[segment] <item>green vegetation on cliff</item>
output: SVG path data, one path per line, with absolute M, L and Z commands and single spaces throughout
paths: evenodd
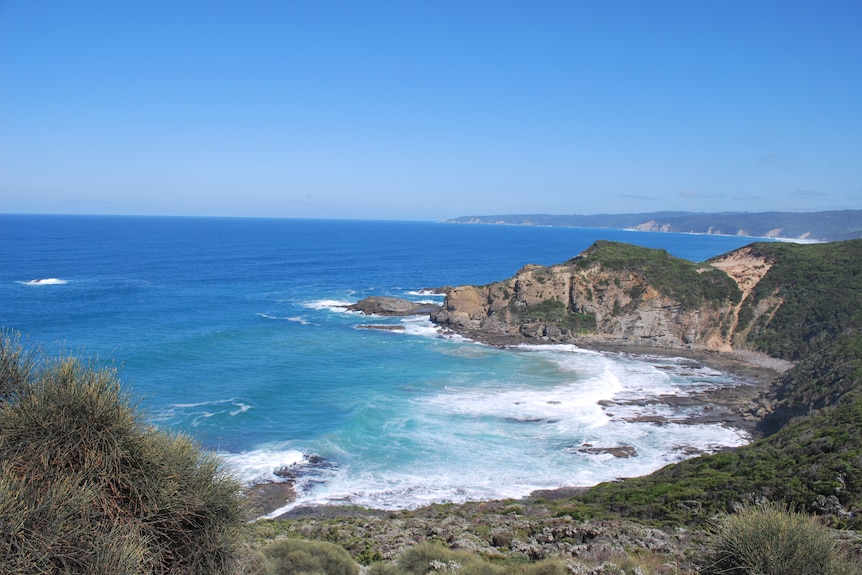
M 686 309 L 691 310 L 706 305 L 715 305 L 727 302 L 738 303 L 742 294 L 735 282 L 725 273 L 717 269 L 709 269 L 689 261 L 669 255 L 665 250 L 652 249 L 623 243 L 602 240 L 596 242 L 580 256 L 568 262 L 581 269 L 585 269 L 594 265 L 600 265 L 607 270 L 637 274 L 661 294 L 675 299 Z
M 766 314 L 753 324 L 746 342 L 755 349 L 773 356 L 796 360 L 821 347 L 848 330 L 862 326 L 862 239 L 828 244 L 803 245 L 783 243 L 760 243 L 752 245 L 753 253 L 772 263 L 772 267 L 755 287 L 744 303 L 740 312 L 741 319 L 754 317 L 753 309 L 763 302 L 776 297 L 781 301 L 773 315 Z
M 566 329 L 574 333 L 587 333 L 595 330 L 596 326 L 595 314 L 571 312 L 564 303 L 558 300 L 546 300 L 533 306 L 528 307 L 516 305 L 516 300 L 512 299 L 508 307 L 510 312 L 522 322 L 536 321 L 555 326 L 561 329 Z

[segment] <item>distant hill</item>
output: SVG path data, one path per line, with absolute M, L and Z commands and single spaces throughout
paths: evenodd
M 840 210 L 807 213 L 779 212 L 750 213 L 744 212 L 700 213 L 666 211 L 662 212 L 631 214 L 563 215 L 536 214 L 512 215 L 463 216 L 446 221 L 447 223 L 557 226 L 599 228 L 633 229 L 642 231 L 691 233 L 827 241 L 835 241 L 862 238 L 862 210 Z

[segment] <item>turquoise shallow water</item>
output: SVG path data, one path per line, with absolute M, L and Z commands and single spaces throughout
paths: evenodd
M 430 300 L 423 288 L 495 281 L 510 276 L 526 263 L 551 264 L 567 260 L 601 238 L 667 249 L 672 254 L 698 262 L 750 242 L 749 238 L 640 233 L 615 230 L 462 225 L 404 222 L 0 215 L 0 325 L 24 333 L 53 353 L 62 349 L 118 364 L 125 384 L 156 424 L 192 434 L 204 444 L 225 454 L 246 481 L 274 479 L 273 470 L 292 465 L 299 478 L 300 503 L 349 502 L 386 508 L 409 507 L 424 503 L 525 495 L 533 489 L 580 485 L 648 472 L 685 456 L 690 447 L 709 450 L 745 442 L 744 434 L 717 426 L 655 425 L 628 421 L 652 408 L 602 409 L 597 402 L 607 398 L 640 398 L 662 393 L 683 394 L 702 387 L 734 384 L 733 379 L 687 360 L 599 354 L 564 346 L 500 350 L 439 334 L 425 318 L 369 318 L 346 312 L 342 306 L 372 294 Z M 625 460 L 578 451 L 584 446 L 633 446 L 639 455 Z M 404 324 L 404 332 L 358 330 L 356 325 L 373 322 Z

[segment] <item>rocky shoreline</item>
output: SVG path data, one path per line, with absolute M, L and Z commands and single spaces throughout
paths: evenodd
M 639 346 L 596 338 L 584 338 L 579 347 L 604 353 L 623 354 L 633 357 L 661 355 L 671 357 L 683 357 L 739 378 L 737 385 L 702 391 L 685 396 L 664 395 L 632 402 L 604 401 L 601 406 L 610 410 L 616 405 L 663 405 L 675 408 L 702 406 L 702 412 L 680 419 L 674 418 L 673 423 L 694 424 L 717 423 L 746 431 L 755 439 L 759 437 L 758 423 L 771 409 L 764 398 L 775 376 L 787 370 L 792 364 L 753 352 L 727 353 L 686 349 L 669 349 L 650 346 Z M 246 496 L 254 517 L 265 516 L 289 504 L 296 496 L 289 479 L 285 482 L 257 484 L 246 488 Z M 326 506 L 300 507 L 278 516 L 279 519 L 324 518 L 384 513 L 338 505 Z M 530 341 L 519 337 L 495 335 L 491 337 L 474 337 L 477 342 L 504 348 L 518 345 Z M 531 494 L 528 498 L 558 499 L 589 488 L 562 486 L 560 488 Z M 608 453 L 617 457 L 630 457 L 636 454 L 614 448 L 587 446 L 586 448 Z M 659 416 L 642 416 L 636 420 L 661 425 L 669 423 L 670 419 Z
M 428 540 L 442 541 L 452 548 L 472 551 L 491 557 L 534 560 L 549 557 L 559 557 L 599 565 L 603 562 L 624 556 L 634 548 L 653 555 L 668 569 L 656 569 L 660 573 L 691 568 L 690 555 L 703 545 L 703 531 L 686 529 L 660 530 L 622 519 L 599 521 L 579 521 L 559 512 L 553 505 L 590 488 L 563 486 L 556 489 L 537 491 L 518 501 L 494 501 L 432 505 L 418 510 L 384 511 L 348 506 L 320 506 L 298 507 L 278 516 L 279 535 L 337 541 L 356 558 L 367 560 L 392 560 L 409 547 Z M 580 347 L 607 354 L 621 354 L 633 357 L 656 356 L 682 357 L 736 377 L 738 384 L 683 396 L 662 396 L 636 401 L 638 405 L 663 404 L 676 413 L 680 408 L 703 407 L 693 415 L 673 419 L 673 423 L 696 424 L 715 423 L 744 430 L 755 439 L 761 436 L 757 425 L 771 409 L 765 398 L 775 377 L 791 367 L 790 363 L 752 352 L 720 352 L 712 350 L 641 345 L 605 337 L 583 337 L 572 343 Z M 248 502 L 254 516 L 265 516 L 296 499 L 290 482 L 252 486 L 246 490 Z M 452 329 L 441 326 L 442 334 L 457 334 L 487 345 L 504 348 L 525 344 L 557 343 L 523 336 Z M 365 313 L 401 315 L 407 307 L 392 301 L 383 301 L 388 310 L 381 310 L 378 300 L 357 305 L 356 310 Z M 607 453 L 616 457 L 632 457 L 637 455 L 632 448 L 585 445 L 581 448 L 593 453 Z M 662 426 L 671 420 L 660 416 L 643 416 L 637 419 Z M 611 400 L 601 403 L 606 411 L 625 403 Z M 265 531 L 269 522 L 263 521 L 256 527 Z M 378 326 L 359 326 L 370 330 Z
M 425 541 L 441 541 L 451 548 L 466 550 L 501 559 L 532 560 L 554 557 L 600 566 L 588 573 L 602 573 L 601 564 L 624 557 L 633 550 L 653 556 L 658 563 L 655 573 L 674 573 L 693 568 L 692 557 L 697 556 L 705 541 L 705 532 L 695 529 L 657 529 L 624 519 L 579 521 L 558 511 L 553 505 L 590 488 L 562 486 L 556 489 L 537 491 L 520 500 L 475 502 L 460 504 L 435 504 L 417 510 L 385 511 L 349 506 L 320 506 L 298 507 L 280 515 L 277 523 L 257 522 L 257 528 L 267 537 L 277 536 L 268 529 L 277 529 L 280 536 L 336 541 L 359 560 L 392 560 L 408 548 Z M 638 356 L 660 356 L 683 357 L 738 378 L 738 385 L 703 391 L 687 396 L 663 396 L 637 401 L 638 405 L 661 404 L 675 408 L 702 406 L 701 412 L 683 419 L 673 419 L 675 423 L 699 424 L 716 423 L 744 430 L 755 439 L 760 436 L 758 424 L 771 408 L 764 398 L 776 376 L 790 368 L 790 363 L 752 352 L 731 353 L 691 349 L 671 349 L 600 338 L 583 338 L 575 345 L 602 353 Z M 290 482 L 251 486 L 246 492 L 252 516 L 263 517 L 296 499 Z M 537 341 L 519 337 L 472 333 L 458 333 L 481 343 L 504 348 Z M 633 457 L 632 449 L 608 447 L 582 446 L 589 451 L 608 453 L 616 457 Z M 644 415 L 655 425 L 667 424 L 669 419 Z M 602 404 L 606 410 L 625 403 L 608 401 Z

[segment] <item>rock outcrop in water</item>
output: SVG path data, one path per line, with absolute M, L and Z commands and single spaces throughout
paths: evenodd
M 431 303 L 414 302 L 409 300 L 394 297 L 376 296 L 372 296 L 363 299 L 345 308 L 351 311 L 357 311 L 368 315 L 401 316 L 424 315 L 434 313 L 440 309 L 439 305 Z

